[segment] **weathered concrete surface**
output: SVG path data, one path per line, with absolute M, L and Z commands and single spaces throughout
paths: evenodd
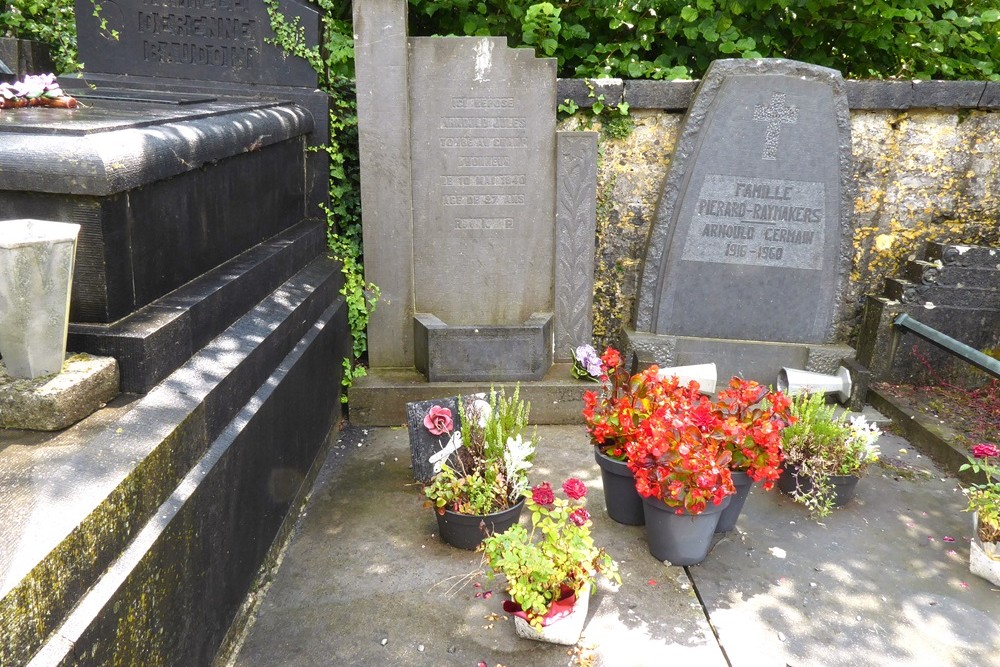
M 267 577 L 274 582 L 258 594 L 263 600 L 243 646 L 226 662 L 230 667 L 399 664 L 404 665 L 577 665 L 606 666 L 670 664 L 727 665 L 953 665 L 1000 666 L 1000 620 L 996 615 L 998 591 L 967 571 L 971 522 L 957 483 L 897 436 L 883 436 L 882 450 L 911 480 L 877 468 L 860 483 L 857 499 L 820 524 L 807 519 L 804 510 L 781 495 L 753 490 L 735 531 L 719 541 L 703 565 L 685 569 L 660 565 L 647 553 L 643 528 L 618 525 L 606 516 L 598 472 L 582 426 L 540 426 L 541 447 L 532 480 L 557 482 L 572 473 L 590 485 L 595 539 L 619 560 L 624 583 L 616 593 L 603 586 L 594 599 L 581 643 L 572 650 L 519 639 L 500 610 L 500 586 L 490 600 L 479 599 L 463 577 L 480 567 L 476 555 L 447 547 L 436 538 L 434 517 L 422 507 L 419 487 L 411 485 L 406 429 L 348 429 L 327 462 L 280 566 Z M 716 642 L 692 585 L 693 580 L 721 640 Z
M 246 641 L 230 664 L 234 667 L 336 665 L 473 665 L 478 663 L 546 667 L 566 666 L 574 649 L 516 638 L 512 620 L 503 620 L 501 587 L 495 584 L 476 590 L 464 578 L 480 569 L 478 555 L 446 546 L 436 535 L 436 522 L 431 511 L 422 507 L 421 494 L 410 473 L 408 436 L 405 428 L 359 430 L 354 428 L 330 457 Z M 599 475 L 583 426 L 549 426 L 538 428 L 541 444 L 532 478 L 557 484 L 572 473 L 589 484 L 588 506 L 594 518 L 594 536 L 620 563 L 624 584 L 616 593 L 603 586 L 592 599 L 587 625 L 575 653 L 594 656 L 594 665 L 696 664 L 711 667 L 726 665 L 683 567 L 663 566 L 647 553 L 643 528 L 620 526 L 606 516 Z M 490 600 L 475 597 L 478 591 L 494 590 Z
M 32 380 L 12 378 L 6 372 L 4 364 L 0 361 L 0 428 L 54 431 L 66 428 L 90 415 L 116 397 L 119 392 L 119 375 L 117 363 L 113 358 L 80 354 L 71 356 L 64 361 L 61 372 Z

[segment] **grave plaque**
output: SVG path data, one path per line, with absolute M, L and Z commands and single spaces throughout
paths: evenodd
M 406 403 L 407 422 L 411 453 L 411 461 L 414 480 L 427 484 L 435 476 L 434 463 L 430 460 L 450 443 L 451 433 L 447 432 L 440 435 L 433 435 L 424 424 L 423 420 L 433 407 L 446 408 L 452 417 L 453 431 L 461 429 L 461 420 L 458 408 L 458 396 L 424 401 Z M 466 397 L 462 399 L 468 401 L 471 397 Z M 453 462 L 450 455 L 447 460 Z
M 100 18 L 107 22 L 102 30 L 91 0 L 76 0 L 79 50 L 87 72 L 120 72 L 135 76 L 156 76 L 190 80 L 289 86 L 316 87 L 316 74 L 304 59 L 284 56 L 279 48 L 264 41 L 275 38 L 265 4 L 262 0 L 102 0 L 98 2 Z M 283 0 L 277 5 L 289 22 L 298 19 L 307 44 L 318 44 L 318 21 L 309 19 L 317 13 L 305 2 Z
M 685 122 L 651 234 L 641 283 L 636 322 L 637 331 L 680 336 L 800 343 L 832 342 L 834 314 L 847 269 L 846 233 L 850 214 L 850 129 L 844 83 L 839 73 L 828 69 L 785 60 L 715 61 L 702 81 Z
M 415 38 L 411 40 L 411 106 L 414 251 L 415 312 L 432 314 L 448 325 L 521 325 L 536 312 L 553 312 L 555 184 L 555 60 L 535 58 L 531 49 L 508 49 L 504 38 Z

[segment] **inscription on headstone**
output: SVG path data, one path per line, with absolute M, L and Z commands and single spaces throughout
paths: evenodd
M 80 56 L 87 72 L 118 73 L 142 76 L 159 76 L 198 80 L 297 86 L 315 86 L 316 75 L 304 59 L 284 55 L 279 47 L 266 42 L 274 37 L 264 0 L 101 0 L 96 18 L 92 0 L 75 0 Z M 292 0 L 282 0 L 277 6 L 289 22 L 299 17 L 307 44 L 318 44 L 318 21 L 307 18 L 317 13 L 305 3 Z M 107 21 L 103 30 L 98 20 Z
M 694 337 L 781 342 L 822 343 L 832 341 L 835 308 L 846 276 L 848 252 L 845 245 L 850 213 L 850 129 L 844 84 L 839 72 L 786 60 L 730 61 L 715 61 L 699 87 L 685 123 L 650 236 L 637 305 L 636 331 Z

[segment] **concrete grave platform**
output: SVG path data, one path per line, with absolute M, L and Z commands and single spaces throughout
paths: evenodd
M 72 354 L 67 356 L 60 373 L 37 378 L 33 380 L 14 378 L 7 374 L 4 364 L 0 360 L 0 428 L 52 431 L 64 429 L 92 414 L 116 397 L 119 392 L 119 373 L 115 359 L 107 357 L 97 357 L 87 354 Z
M 332 450 L 279 566 L 263 576 L 274 583 L 259 593 L 259 606 L 241 646 L 218 661 L 227 667 L 402 664 L 412 666 L 508 665 L 617 667 L 680 664 L 743 667 L 779 665 L 838 667 L 974 665 L 1000 667 L 1000 620 L 996 615 L 999 592 L 988 582 L 968 572 L 971 523 L 958 482 L 899 436 L 884 435 L 880 445 L 891 466 L 871 469 L 851 503 L 820 523 L 808 519 L 803 508 L 778 493 L 754 488 L 734 532 L 718 539 L 704 564 L 685 568 L 661 565 L 647 553 L 643 528 L 612 523 L 604 510 L 600 478 L 583 426 L 540 426 L 540 448 L 531 480 L 558 483 L 571 474 L 587 482 L 596 541 L 618 559 L 624 582 L 617 592 L 603 585 L 593 599 L 581 642 L 569 648 L 519 639 L 501 611 L 501 586 L 470 587 L 467 576 L 481 568 L 477 555 L 444 546 L 409 472 L 407 430 L 348 428 Z M 490 600 L 475 596 L 492 589 Z

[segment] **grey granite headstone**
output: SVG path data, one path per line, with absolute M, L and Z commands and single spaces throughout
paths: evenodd
M 681 336 L 805 343 L 832 342 L 835 308 L 846 277 L 849 255 L 847 228 L 852 210 L 850 186 L 850 128 L 844 81 L 835 70 L 784 60 L 722 60 L 711 64 L 686 118 L 649 239 L 637 305 L 636 326 L 637 331 Z
M 410 95 L 412 138 L 413 235 L 415 312 L 431 313 L 450 325 L 520 325 L 537 312 L 553 312 L 555 140 L 555 60 L 535 58 L 532 50 L 508 49 L 504 38 L 470 38 L 411 38 Z
M 429 459 L 446 446 L 451 434 L 433 435 L 422 422 L 432 407 L 438 406 L 446 408 L 451 411 L 454 429 L 459 430 L 461 426 L 457 396 L 438 399 L 406 403 L 406 410 L 411 456 L 413 475 L 415 480 L 424 483 L 429 482 L 434 475 L 433 466 Z

